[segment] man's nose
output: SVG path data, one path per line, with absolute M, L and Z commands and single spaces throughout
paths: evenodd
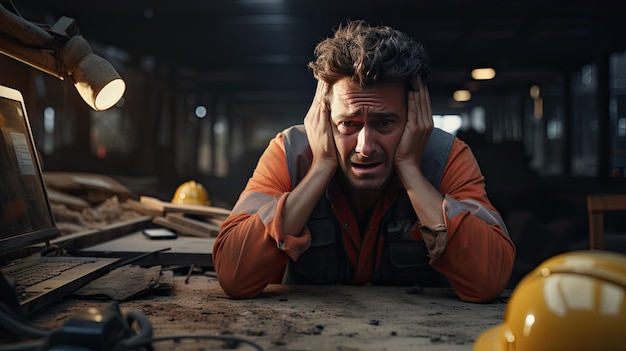
M 357 140 L 357 144 L 355 150 L 356 152 L 361 154 L 365 156 L 369 156 L 374 149 L 373 136 L 371 130 L 368 126 L 363 126 L 358 134 Z

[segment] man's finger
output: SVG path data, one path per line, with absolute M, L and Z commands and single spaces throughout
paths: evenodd
M 420 124 L 424 125 L 428 125 L 432 124 L 432 116 L 429 96 L 428 89 L 420 78 L 418 81 L 419 90 L 418 88 L 418 97 L 419 119 Z
M 324 81 L 320 80 L 318 80 L 315 95 L 315 99 L 313 99 L 319 103 L 319 104 L 323 104 L 326 91 L 326 87 L 327 85 Z
M 326 93 L 327 89 L 327 85 L 323 80 L 318 80 L 314 97 L 308 112 L 304 119 L 306 120 L 310 120 L 316 116 L 317 116 L 322 112 L 326 110 L 325 98 L 324 97 Z
M 407 112 L 407 122 L 410 123 L 416 123 L 417 119 L 418 110 L 417 101 L 417 91 L 413 91 L 411 89 L 408 93 L 407 104 L 408 109 Z
M 320 80 L 318 84 L 319 86 L 319 101 L 322 111 L 327 111 L 326 100 L 326 95 L 328 91 L 328 85 L 327 83 Z

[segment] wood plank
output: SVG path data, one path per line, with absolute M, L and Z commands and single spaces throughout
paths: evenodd
M 132 209 L 136 211 L 145 215 L 156 217 L 157 216 L 163 216 L 163 212 L 150 206 L 144 204 L 136 200 L 132 199 L 129 199 L 125 201 L 129 206 Z
M 593 212 L 618 211 L 626 211 L 626 194 L 607 194 L 603 195 L 600 194 L 596 195 L 588 195 L 587 200 L 588 211 Z
M 230 213 L 229 209 L 219 207 L 189 204 L 177 204 L 167 201 L 163 201 L 155 197 L 141 196 L 139 202 L 145 205 L 153 208 L 164 213 L 176 212 L 194 215 L 223 218 L 227 217 Z
M 171 229 L 177 231 L 181 235 L 188 235 L 190 236 L 207 238 L 214 237 L 211 233 L 204 230 L 200 230 L 193 228 L 189 226 L 174 222 L 169 219 L 165 217 L 155 217 L 152 222 L 157 225 Z
M 47 188 L 46 191 L 48 198 L 51 203 L 55 203 L 62 204 L 72 209 L 79 210 L 91 208 L 91 205 L 85 200 L 79 197 L 68 194 L 51 188 Z
M 205 221 L 192 218 L 179 213 L 170 213 L 165 216 L 169 221 L 192 228 L 196 230 L 203 231 L 208 233 L 212 236 L 216 236 L 219 231 L 220 227 L 217 225 Z

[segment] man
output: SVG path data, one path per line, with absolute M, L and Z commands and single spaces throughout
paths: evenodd
M 468 146 L 457 138 L 434 127 L 426 81 L 429 71 L 429 63 L 423 47 L 403 33 L 388 27 L 371 27 L 363 21 L 352 21 L 338 28 L 332 36 L 319 43 L 309 66 L 318 82 L 314 99 L 302 125 L 286 129 L 271 141 L 230 215 L 222 225 L 213 250 L 214 265 L 221 287 L 232 298 L 249 298 L 258 295 L 270 283 L 292 282 L 300 284 L 335 284 L 440 285 L 446 278 L 461 300 L 486 303 L 499 296 L 508 282 L 514 261 L 515 249 L 499 214 L 487 199 L 482 173 Z

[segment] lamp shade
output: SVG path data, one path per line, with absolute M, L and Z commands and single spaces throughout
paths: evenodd
M 125 89 L 125 83 L 117 72 L 110 63 L 98 55 L 94 54 L 87 42 L 80 36 L 73 36 L 65 45 L 62 49 L 63 64 L 66 68 L 74 83 L 77 90 L 85 102 L 97 111 L 105 110 L 117 103 L 124 93 Z
M 125 83 L 109 62 L 91 52 L 83 58 L 73 69 L 71 72 L 75 87 L 85 102 L 97 111 L 105 110 L 111 107 L 117 103 L 125 92 Z

